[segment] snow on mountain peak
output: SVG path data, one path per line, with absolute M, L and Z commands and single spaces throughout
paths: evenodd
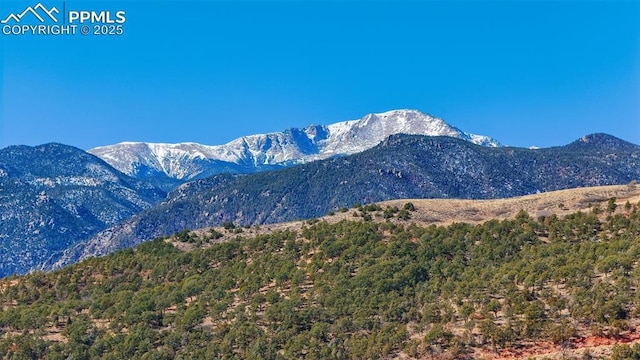
M 375 146 L 392 134 L 404 134 L 457 137 L 480 145 L 495 147 L 500 145 L 497 141 L 485 136 L 466 133 L 449 125 L 441 119 L 412 109 L 400 109 L 377 113 L 371 113 L 359 119 L 339 122 L 328 125 L 311 125 L 303 129 L 294 128 L 281 132 L 245 136 L 231 141 L 226 144 L 211 146 L 194 143 L 165 144 L 161 143 L 125 142 L 113 145 L 98 147 L 88 151 L 101 158 L 117 169 L 130 175 L 138 177 L 157 176 L 167 176 L 175 179 L 186 180 L 208 176 L 222 172 L 250 172 L 279 167 L 326 158 L 333 156 L 357 153 Z

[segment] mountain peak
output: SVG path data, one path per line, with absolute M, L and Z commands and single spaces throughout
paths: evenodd
M 382 120 L 387 121 L 394 121 L 408 123 L 412 122 L 433 123 L 444 124 L 448 126 L 444 120 L 418 110 L 410 109 L 397 109 L 379 113 L 371 113 L 364 117 L 375 117 Z
M 406 127 L 410 131 L 412 127 L 419 131 L 435 132 L 439 135 L 448 135 L 444 133 L 449 133 L 455 137 L 456 129 L 448 124 L 442 119 L 420 111 L 411 109 L 398 109 L 371 115 L 373 115 L 388 122 L 395 122 Z
M 420 110 L 412 109 L 395 109 L 387 111 L 380 113 L 375 113 L 376 116 L 381 117 L 391 117 L 395 116 L 406 117 L 429 117 L 429 118 L 441 120 L 429 114 L 421 112 Z
M 578 141 L 585 143 L 598 143 L 613 141 L 621 141 L 621 140 L 611 135 L 603 133 L 592 133 L 594 134 L 590 134 L 582 136 Z
M 603 149 L 616 149 L 634 147 L 635 145 L 611 135 L 603 133 L 595 133 L 591 134 L 585 135 L 567 146 L 569 147 L 581 148 L 588 147 L 595 147 Z
M 327 125 L 311 125 L 304 128 L 293 128 L 280 132 L 250 135 L 233 140 L 226 144 L 213 146 L 190 143 L 169 144 L 123 143 L 91 149 L 89 152 L 103 159 L 122 172 L 137 177 L 165 175 L 169 178 L 187 180 L 206 177 L 223 172 L 245 173 L 287 166 L 336 156 L 353 154 L 372 148 L 391 135 L 400 134 L 456 137 L 480 145 L 493 147 L 500 146 L 498 142 L 485 136 L 466 133 L 448 124 L 443 120 L 415 109 L 396 109 L 379 113 L 370 113 L 359 119 L 339 122 Z

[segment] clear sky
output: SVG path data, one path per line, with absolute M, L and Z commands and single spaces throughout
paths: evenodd
M 640 1 L 489 2 L 295 1 L 222 2 L 218 1 L 65 1 L 65 9 L 126 10 L 123 36 L 0 36 L 1 125 L 0 147 L 16 144 L 33 145 L 56 141 L 86 149 L 123 141 L 224 143 L 240 136 L 359 118 L 369 113 L 401 108 L 419 109 L 466 131 L 491 136 L 506 144 L 518 146 L 550 146 L 566 144 L 588 133 L 605 132 L 640 145 Z M 0 18 L 39 1 L 0 0 Z M 40 0 L 45 6 L 62 6 L 62 1 Z

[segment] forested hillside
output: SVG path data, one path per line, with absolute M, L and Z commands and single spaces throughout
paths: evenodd
M 232 225 L 196 234 L 184 231 L 169 239 L 159 239 L 100 258 L 88 260 L 58 271 L 5 279 L 0 284 L 0 357 L 11 359 L 36 358 L 61 359 L 108 359 L 239 358 L 250 359 L 483 358 L 530 348 L 534 342 L 564 349 L 577 348 L 586 359 L 596 357 L 580 347 L 588 335 L 621 341 L 632 340 L 640 318 L 640 296 L 637 291 L 640 279 L 640 203 L 618 204 L 613 198 L 603 204 L 560 218 L 552 214 L 534 218 L 521 211 L 514 219 L 488 221 L 479 225 L 456 223 L 446 227 L 413 225 L 414 204 L 389 209 L 373 205 L 347 210 L 358 217 L 333 223 L 311 219 L 302 229 L 250 236 L 258 228 L 237 228 Z M 615 359 L 640 357 L 640 347 L 616 346 L 605 356 Z

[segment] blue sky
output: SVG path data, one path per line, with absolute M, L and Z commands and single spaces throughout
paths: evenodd
M 640 144 L 640 2 L 580 1 L 499 2 L 283 1 L 232 2 L 208 1 L 67 1 L 65 9 L 126 10 L 123 36 L 0 36 L 0 114 L 0 146 L 60 142 L 86 149 L 122 141 L 225 143 L 239 136 L 359 118 L 369 113 L 401 108 L 417 109 L 439 117 L 466 131 L 491 136 L 506 144 L 518 146 L 550 146 L 566 144 L 587 133 L 604 132 Z M 39 1 L 0 1 L 0 18 Z M 62 1 L 40 1 L 47 6 L 59 5 Z

